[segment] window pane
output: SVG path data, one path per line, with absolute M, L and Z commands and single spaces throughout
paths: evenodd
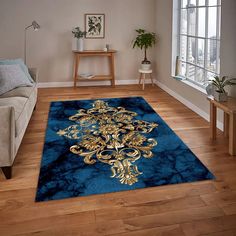
M 204 70 L 199 68 L 196 68 L 196 74 L 195 81 L 198 83 L 202 85 L 204 85 L 205 81 L 204 74 Z
M 183 34 L 187 34 L 187 10 L 186 9 L 182 9 L 181 12 L 181 33 Z
M 205 4 L 205 0 L 199 0 L 198 5 L 201 6 L 205 6 L 206 2 Z
M 187 2 L 189 1 L 185 0 L 182 0 L 181 8 L 182 6 L 182 8 L 186 8 L 187 6 Z
M 212 80 L 216 75 L 216 74 L 209 72 L 207 72 L 207 74 L 206 83 L 208 80 Z
M 195 36 L 196 32 L 196 8 L 190 8 L 189 10 L 188 8 L 189 16 L 189 35 L 191 35 Z
M 217 44 L 218 56 L 218 61 L 217 59 L 218 66 L 216 71 L 218 75 L 219 73 L 220 75 L 220 44 L 218 40 Z
M 188 64 L 187 67 L 188 65 L 188 73 L 187 78 L 191 80 L 195 81 L 195 67 L 191 65 Z
M 187 37 L 185 36 L 181 36 L 180 39 L 180 60 L 186 61 L 187 44 Z
M 205 27 L 206 21 L 205 23 L 206 8 L 199 8 L 198 11 L 199 11 L 198 15 L 199 13 L 198 20 L 198 36 L 203 37 L 205 37 Z
M 217 72 L 216 71 L 217 51 L 217 41 L 215 40 L 208 40 L 208 45 L 207 62 L 207 69 L 213 71 Z
M 205 45 L 205 40 L 203 39 L 198 39 L 198 51 L 197 56 L 198 54 L 197 63 L 198 65 L 204 67 L 204 55 L 205 49 L 204 51 Z
M 208 9 L 209 13 L 207 14 L 209 14 L 208 25 L 208 37 L 211 38 L 216 38 L 216 33 L 217 17 L 217 7 L 209 7 Z
M 190 2 L 189 6 L 191 7 L 196 6 L 196 0 L 190 0 Z
M 216 6 L 217 4 L 217 0 L 208 0 L 209 4 L 209 6 Z
M 221 26 L 220 28 L 221 24 L 221 8 L 219 7 L 217 8 L 218 16 L 218 22 L 219 20 L 218 25 L 218 36 L 217 34 L 218 39 L 220 39 L 221 33 Z
M 220 21 L 221 7 L 216 5 L 221 4 L 221 0 L 181 0 L 181 6 L 182 8 L 179 13 L 180 17 L 180 32 L 178 50 L 179 48 L 179 53 L 178 53 L 180 61 L 179 63 L 180 67 L 179 73 L 193 82 L 202 86 L 205 86 L 209 77 L 214 76 L 220 73 L 220 34 Z
M 195 48 L 196 44 L 196 40 L 195 38 L 189 37 L 188 42 L 189 40 L 188 55 L 188 60 L 186 61 L 193 63 L 197 62 L 196 61 L 196 46 Z
M 185 78 L 186 76 L 186 63 L 182 62 L 181 61 L 180 67 L 181 65 L 180 71 L 180 75 L 184 76 Z

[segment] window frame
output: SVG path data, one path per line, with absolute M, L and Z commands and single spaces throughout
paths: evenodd
M 217 5 L 209 5 L 209 0 L 205 0 L 205 5 L 199 6 L 199 0 L 196 0 L 196 6 L 192 7 L 190 5 L 191 0 L 187 0 L 187 5 L 184 7 L 182 7 L 182 0 L 177 0 L 177 11 L 178 9 L 177 18 L 177 41 L 175 38 L 177 45 L 176 49 L 176 54 L 179 58 L 180 64 L 185 63 L 186 69 L 185 76 L 181 75 L 180 77 L 184 78 L 187 81 L 196 85 L 192 87 L 198 86 L 201 88 L 205 88 L 207 85 L 207 79 L 208 73 L 215 75 L 220 75 L 220 57 L 221 35 L 220 36 L 221 28 L 221 0 L 217 0 Z M 214 40 L 216 44 L 216 67 L 215 71 L 211 70 L 207 68 L 208 58 L 209 53 L 208 50 L 208 44 L 210 40 Z M 209 35 L 208 27 L 209 21 L 209 8 L 214 8 L 212 7 L 216 8 L 216 38 L 212 39 Z M 200 7 L 205 9 L 205 37 L 198 36 L 199 12 Z M 195 31 L 195 35 L 190 35 L 190 23 L 189 25 L 190 17 L 189 10 L 187 10 L 192 8 L 196 9 L 196 14 L 195 25 L 196 23 Z M 203 66 L 198 64 L 198 40 L 200 39 L 204 40 L 204 57 Z M 193 63 L 189 62 L 189 44 L 190 38 L 195 39 L 195 55 L 196 61 Z M 182 23 L 181 21 L 182 17 L 182 13 L 184 9 L 186 9 L 187 19 L 187 30 L 186 34 L 181 32 L 182 30 Z M 186 56 L 185 54 L 186 60 L 184 61 L 181 57 L 181 37 L 186 37 L 187 42 L 186 43 Z M 197 69 L 202 69 L 204 77 L 204 84 L 198 83 L 196 80 Z M 188 79 L 189 71 L 189 66 L 193 66 L 195 71 L 194 76 L 194 80 L 189 78 Z M 179 75 L 176 76 L 179 77 Z

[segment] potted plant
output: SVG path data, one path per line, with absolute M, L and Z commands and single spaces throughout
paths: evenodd
M 215 76 L 214 79 L 210 80 L 211 83 L 215 88 L 213 92 L 214 99 L 220 102 L 228 101 L 227 100 L 227 92 L 225 91 L 225 87 L 228 86 L 236 85 L 236 78 L 230 78 L 227 76 L 223 76 L 221 79 L 219 76 Z
M 151 63 L 147 58 L 147 49 L 152 47 L 155 45 L 156 41 L 156 34 L 152 32 L 147 32 L 147 31 L 143 29 L 140 29 L 136 30 L 137 34 L 136 38 L 133 41 L 133 48 L 135 48 L 136 47 L 141 49 L 142 51 L 144 48 L 144 59 L 142 62 L 142 69 L 146 70 L 150 69 L 151 65 Z
M 72 33 L 77 40 L 77 50 L 79 51 L 83 51 L 84 49 L 84 45 L 83 40 L 86 35 L 86 31 L 82 31 L 81 32 L 80 27 L 76 27 L 73 31 L 72 29 Z

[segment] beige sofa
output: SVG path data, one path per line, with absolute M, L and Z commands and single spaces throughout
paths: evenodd
M 18 150 L 31 117 L 37 100 L 37 88 L 35 83 L 33 87 L 20 87 L 10 91 L 0 96 L 0 166 L 6 178 L 10 179 L 12 175 L 12 167 Z M 37 69 L 29 69 L 32 78 L 37 81 Z

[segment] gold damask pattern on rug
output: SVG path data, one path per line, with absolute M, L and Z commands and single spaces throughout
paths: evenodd
M 137 177 L 141 174 L 135 162 L 142 157 L 147 158 L 153 158 L 152 148 L 158 144 L 154 139 L 145 137 L 145 134 L 150 133 L 159 125 L 142 120 L 135 119 L 137 113 L 127 110 L 123 107 L 111 107 L 105 102 L 101 100 L 97 100 L 92 104 L 92 108 L 86 110 L 82 109 L 78 110 L 78 113 L 70 117 L 69 120 L 74 121 L 76 125 L 72 125 L 63 130 L 59 130 L 57 134 L 66 138 L 78 140 L 77 144 L 70 147 L 70 151 L 80 157 L 83 157 L 86 164 L 93 165 L 98 161 L 107 164 L 111 166 L 112 178 L 117 177 L 121 184 L 127 184 L 132 185 L 138 181 Z

